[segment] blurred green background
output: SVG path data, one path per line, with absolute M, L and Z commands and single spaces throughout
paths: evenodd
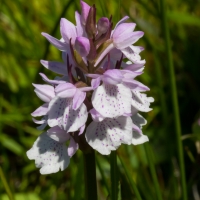
M 28 0 L 0 0 L 0 6 L 0 165 L 15 199 L 20 200 L 61 200 L 72 199 L 77 200 L 84 199 L 83 163 L 82 152 L 78 151 L 73 157 L 69 166 L 65 171 L 45 176 L 40 174 L 33 161 L 28 160 L 26 153 L 41 132 L 36 129 L 36 125 L 32 121 L 30 114 L 42 103 L 34 93 L 32 83 L 43 83 L 38 73 L 43 72 L 53 79 L 54 74 L 43 68 L 39 59 L 56 60 L 61 60 L 61 53 L 46 41 L 40 32 L 46 32 L 60 39 L 59 26 L 60 17 L 64 17 L 74 23 L 74 10 L 80 11 L 79 0 Z M 181 199 L 180 170 L 177 155 L 177 148 L 169 82 L 168 66 L 165 48 L 159 1 L 155 0 L 150 1 L 144 0 L 133 1 L 127 0 L 120 1 L 102 0 L 95 1 L 87 0 L 86 2 L 91 5 L 95 2 L 97 9 L 97 20 L 102 16 L 110 17 L 112 13 L 114 24 L 122 17 L 126 15 L 130 16 L 130 20 L 137 23 L 136 29 L 144 31 L 146 35 L 135 44 L 145 47 L 145 51 L 140 54 L 146 61 L 145 73 L 138 79 L 152 89 L 147 96 L 153 96 L 156 100 L 152 105 L 153 110 L 147 114 L 141 114 L 149 121 L 142 131 L 150 138 L 149 144 L 153 152 L 154 162 L 163 199 L 169 200 L 176 200 Z M 200 83 L 200 0 L 167 0 L 167 17 L 170 29 L 173 58 L 175 68 L 182 132 L 188 194 L 189 200 L 200 200 L 200 130 L 197 121 L 200 116 L 200 95 L 199 91 Z M 126 174 L 125 170 L 129 171 L 129 177 L 135 181 L 143 200 L 156 200 L 155 189 L 143 145 L 137 146 L 127 146 L 123 145 L 118 149 L 118 154 L 123 160 L 125 167 L 119 162 L 121 190 L 122 199 L 132 200 L 136 199 Z M 110 188 L 109 156 L 103 156 L 96 152 L 98 190 L 99 200 L 107 198 Z M 4 186 L 0 180 L 0 200 L 9 200 Z

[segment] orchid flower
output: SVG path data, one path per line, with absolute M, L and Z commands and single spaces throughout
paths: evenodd
M 101 17 L 96 23 L 96 9 L 95 5 L 91 6 L 81 0 L 81 13 L 75 12 L 76 25 L 64 18 L 60 19 L 60 25 L 61 39 L 57 39 L 46 33 L 41 33 L 49 42 L 62 52 L 62 62 L 41 60 L 41 63 L 44 67 L 59 75 L 52 80 L 42 73 L 40 75 L 46 84 L 34 84 L 36 94 L 44 103 L 32 113 L 33 117 L 44 117 L 40 120 L 33 119 L 34 123 L 42 125 L 38 128 L 42 130 L 47 126 L 51 127 L 40 135 L 27 153 L 28 159 L 34 159 L 37 167 L 41 168 L 40 170 L 41 174 L 55 173 L 66 168 L 70 162 L 70 158 L 75 154 L 78 149 L 88 153 L 93 149 L 97 150 L 100 154 L 107 155 L 116 150 L 123 144 L 132 145 L 137 145 L 149 141 L 148 136 L 143 134 L 142 128 L 147 122 L 138 112 L 151 112 L 150 104 L 155 100 L 151 97 L 147 97 L 145 93 L 149 88 L 137 80 L 137 77 L 143 73 L 145 61 L 141 59 L 140 53 L 144 48 L 134 44 L 145 34 L 141 31 L 134 31 L 136 24 L 124 22 L 128 19 L 127 15 L 123 18 L 113 27 L 112 17 Z

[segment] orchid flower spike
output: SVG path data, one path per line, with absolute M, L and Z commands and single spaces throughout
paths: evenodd
M 69 164 L 70 160 L 79 148 L 82 152 L 97 150 L 100 154 L 107 155 L 116 150 L 123 144 L 130 145 L 138 145 L 143 143 L 149 141 L 149 137 L 143 134 L 142 128 L 147 122 L 140 114 L 140 112 L 148 112 L 152 110 L 150 106 L 154 99 L 147 96 L 145 92 L 150 90 L 147 86 L 137 80 L 137 77 L 143 73 L 145 61 L 141 59 L 140 53 L 145 49 L 139 46 L 135 46 L 135 43 L 145 34 L 141 31 L 134 31 L 136 23 L 126 22 L 128 16 L 124 17 L 113 27 L 112 17 L 108 18 L 102 17 L 96 20 L 96 14 L 97 10 L 94 4 L 91 6 L 80 0 L 81 8 L 81 13 L 75 11 L 75 25 L 63 17 L 60 21 L 60 30 L 61 36 L 58 40 L 46 33 L 41 33 L 45 38 L 62 53 L 62 62 L 54 61 L 40 60 L 41 64 L 47 69 L 57 74 L 52 81 L 45 74 L 39 73 L 45 84 L 33 84 L 35 93 L 44 103 L 31 114 L 35 123 L 41 125 L 37 128 L 42 130 L 50 126 L 36 140 L 32 147 L 27 153 L 28 158 L 35 161 L 36 167 L 40 168 L 40 174 L 46 174 L 55 173 L 60 170 L 63 171 Z M 34 117 L 43 117 L 37 121 Z

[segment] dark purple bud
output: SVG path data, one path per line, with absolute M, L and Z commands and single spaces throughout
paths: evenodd
M 87 56 L 89 54 L 90 48 L 90 40 L 89 42 L 88 38 L 84 37 L 77 37 L 75 41 L 75 43 L 74 47 L 79 54 L 83 57 Z
M 88 38 L 92 38 L 96 35 L 97 31 L 96 26 L 96 9 L 94 4 L 90 9 L 87 19 L 85 27 L 87 35 L 88 35 Z
M 97 28 L 98 32 L 99 33 L 103 34 L 106 33 L 110 25 L 109 19 L 105 17 L 103 17 L 99 19 L 97 24 Z

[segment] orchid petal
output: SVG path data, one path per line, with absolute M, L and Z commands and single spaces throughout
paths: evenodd
M 70 141 L 68 148 L 68 155 L 71 157 L 75 154 L 79 147 L 78 142 L 77 144 L 71 136 Z
M 84 132 L 85 128 L 85 123 L 82 127 L 81 125 L 78 135 L 80 135 Z
M 139 47 L 138 47 L 131 45 L 131 46 L 124 48 L 126 49 L 121 49 L 122 53 L 131 61 L 134 63 L 139 64 L 143 64 L 143 65 L 145 64 L 145 60 L 141 60 L 141 58 L 139 54 L 140 50 L 139 52 Z
M 84 37 L 76 37 L 75 44 L 74 46 L 77 52 L 83 57 L 87 56 L 89 54 L 90 50 L 90 42 L 88 38 Z
M 97 122 L 100 122 L 104 120 L 105 118 L 98 112 L 93 108 L 94 109 L 92 109 L 89 111 L 91 115 L 93 120 Z
M 73 44 L 74 44 L 76 36 L 77 36 L 76 33 L 76 29 L 73 23 L 72 23 L 66 19 L 65 18 L 61 18 L 60 23 L 60 31 L 62 36 L 65 41 L 65 42 L 69 44 L 70 38 L 72 43 Z
M 58 62 L 52 61 L 50 61 L 40 60 L 40 63 L 46 68 L 54 72 L 62 75 L 66 75 L 68 74 L 67 69 L 67 67 L 65 63 Z
M 38 108 L 32 113 L 30 114 L 34 117 L 36 117 L 46 115 L 48 111 L 48 104 L 50 103 L 46 103 L 44 104 Z
M 55 91 L 56 95 L 62 98 L 70 98 L 74 96 L 76 92 L 77 89 L 76 88 L 73 84 L 69 83 L 62 83 L 64 84 L 59 84 L 55 89 Z
M 101 81 L 101 77 L 99 77 L 95 79 L 92 79 L 91 84 L 92 88 L 95 89 L 99 86 Z
M 139 114 L 137 113 L 133 115 L 132 118 L 133 123 L 141 129 L 142 127 L 142 126 L 146 125 L 147 121 Z
M 67 132 L 72 132 L 76 131 L 85 124 L 88 115 L 86 106 L 84 105 L 86 104 L 81 104 L 81 105 L 77 110 L 73 110 L 72 107 L 72 98 L 60 99 L 62 98 L 56 97 L 49 103 L 48 119 L 48 123 L 50 127 L 56 126 L 57 125 L 61 128 L 65 130 Z
M 123 113 L 130 113 L 131 111 L 131 103 L 132 97 L 131 90 L 123 85 L 122 84 L 114 85 L 103 84 L 100 86 L 95 90 L 94 91 L 92 97 L 92 103 L 94 108 L 104 117 L 108 117 L 112 118 L 113 117 L 117 117 L 121 115 L 123 115 Z
M 148 87 L 138 81 L 124 78 L 123 80 L 123 84 L 130 88 L 131 89 L 139 91 L 147 91 L 150 89 Z
M 45 74 L 41 73 L 39 73 L 39 74 L 45 82 L 46 82 L 53 85 L 57 85 L 63 83 L 67 82 L 66 81 L 60 80 L 55 80 L 57 79 L 53 80 L 48 79 L 48 78 Z
M 83 36 L 84 31 L 81 23 L 81 18 L 80 14 L 76 11 L 75 13 L 76 27 L 77 37 L 82 36 Z
M 153 109 L 149 108 L 151 102 L 152 102 L 155 100 L 151 97 L 146 97 L 146 95 L 142 93 L 141 93 L 138 91 L 132 90 L 133 96 L 132 102 L 131 103 L 133 107 L 140 111 L 144 112 L 148 112 L 152 110 Z
M 111 70 L 107 70 L 102 77 L 103 82 L 107 84 L 115 85 L 121 83 L 121 81 L 123 77 L 121 72 L 119 71 L 121 70 L 113 69 Z
M 68 133 L 59 127 L 58 126 L 54 126 L 56 127 L 53 127 L 48 130 L 47 131 L 47 135 L 54 140 L 58 142 L 63 143 L 70 139 L 70 137 L 69 133 Z
M 34 118 L 32 118 L 33 122 L 37 124 L 44 124 L 46 122 L 46 118 L 42 118 L 41 120 L 37 120 Z
M 114 31 L 112 37 L 114 40 L 120 37 L 120 36 L 124 36 L 128 34 L 129 33 L 133 32 L 134 29 L 136 25 L 135 23 L 121 23 L 121 25 L 120 23 Z
M 132 137 L 133 135 L 132 140 L 132 144 L 135 145 L 142 144 L 150 140 L 148 138 L 146 135 L 140 134 L 136 131 L 133 131 Z
M 127 16 L 126 16 L 122 18 L 116 25 L 114 29 L 111 34 L 111 38 L 113 34 L 116 29 L 120 24 L 124 23 L 124 21 L 125 21 L 130 18 Z
M 90 7 L 88 4 L 81 0 L 80 2 L 81 4 L 81 14 L 82 24 L 85 25 L 86 23 L 87 18 L 89 13 Z
M 71 107 L 75 110 L 77 110 L 83 102 L 85 100 L 86 94 L 86 93 L 81 91 L 78 89 L 77 89 L 74 95 L 73 102 L 73 106 Z
M 46 33 L 42 33 L 43 36 L 53 45 L 61 51 L 66 51 L 67 49 L 67 45 L 63 42 L 53 37 Z
M 141 31 L 134 31 L 136 32 L 128 33 L 125 35 L 121 35 L 117 38 L 114 40 L 113 41 L 115 47 L 122 50 L 123 49 L 131 45 L 137 41 L 140 39 L 138 38 L 140 38 L 145 34 Z
M 41 174 L 49 174 L 58 172 L 60 170 L 62 171 L 69 165 L 70 159 L 69 155 L 67 153 L 67 147 L 63 144 L 55 141 L 48 136 L 46 132 L 40 135 L 34 143 L 32 148 L 28 151 L 27 150 L 27 155 L 30 160 L 35 160 L 35 163 L 37 168 L 41 168 L 40 171 Z
M 54 91 L 54 87 L 53 87 L 49 85 L 33 84 L 33 85 L 35 88 L 35 90 L 34 90 L 36 94 L 41 100 L 45 102 L 49 102 L 53 97 L 54 99 L 55 94 Z
M 111 119 L 107 118 L 105 119 L 101 122 L 97 122 L 93 121 L 88 127 L 85 134 L 86 140 L 91 147 L 96 150 L 100 153 L 104 155 L 106 155 L 110 154 L 111 150 L 116 150 L 121 144 L 122 143 L 127 144 L 131 144 L 132 140 L 132 121 L 130 117 L 125 117 L 121 116 L 121 117 Z

